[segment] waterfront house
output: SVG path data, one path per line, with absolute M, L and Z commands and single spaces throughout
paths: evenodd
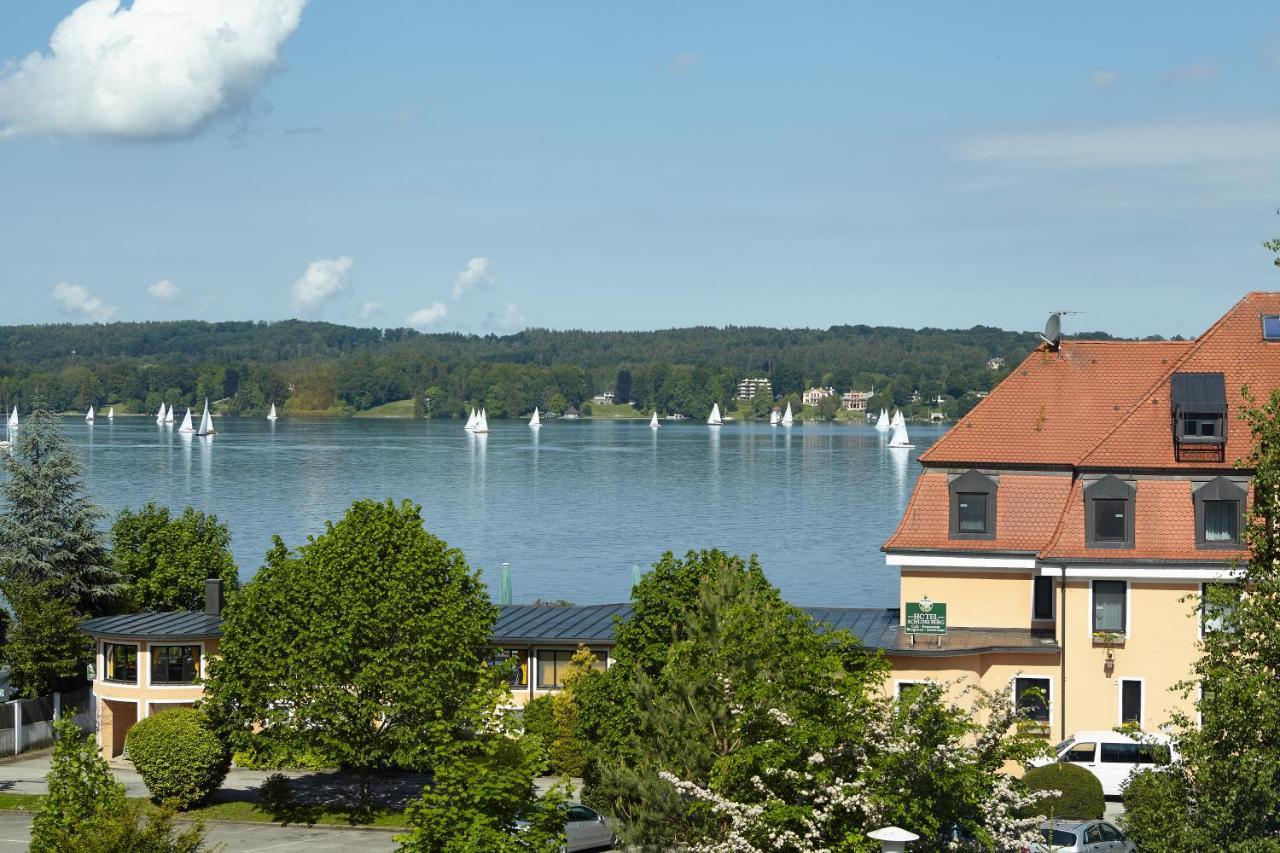
M 841 395 L 841 408 L 847 411 L 860 412 L 865 412 L 867 408 L 867 404 L 870 399 L 874 395 L 874 391 L 855 391 L 851 390 Z
M 737 400 L 753 400 L 757 393 L 763 393 L 769 401 L 773 399 L 771 383 L 768 378 L 759 377 L 755 378 L 745 378 L 738 383 L 736 395 Z
M 137 721 L 173 707 L 190 707 L 204 695 L 201 680 L 206 676 L 209 659 L 216 655 L 221 634 L 222 580 L 206 580 L 204 611 L 152 612 L 100 617 L 85 621 L 80 628 L 93 639 L 94 664 L 92 681 L 98 742 L 104 760 L 122 755 L 127 733 Z
M 1154 731 L 1176 711 L 1193 711 L 1175 685 L 1190 677 L 1202 632 L 1214 628 L 1197 606 L 1206 585 L 1232 581 L 1235 562 L 1246 555 L 1241 538 L 1251 471 L 1235 465 L 1250 452 L 1251 435 L 1239 419 L 1245 384 L 1261 399 L 1280 386 L 1280 293 L 1250 293 L 1195 341 L 1069 341 L 1041 346 L 919 459 L 924 468 L 898 527 L 883 547 L 888 564 L 899 568 L 903 628 L 913 603 L 944 604 L 948 630 L 928 656 L 893 660 L 895 687 L 926 680 L 977 684 L 992 690 L 1014 690 L 1053 738 L 1130 723 Z M 1037 652 L 970 653 L 950 641 L 956 629 L 1036 639 Z
M 834 388 L 828 387 L 813 387 L 804 391 L 802 397 L 803 404 L 807 406 L 818 406 L 822 400 L 835 394 Z
M 591 402 L 595 405 L 612 405 L 615 401 L 615 397 L 614 393 L 610 391 L 606 391 L 593 396 Z

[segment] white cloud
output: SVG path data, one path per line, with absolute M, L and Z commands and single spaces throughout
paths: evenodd
M 485 330 L 512 332 L 521 330 L 525 325 L 525 319 L 515 303 L 509 303 L 500 311 L 490 312 L 485 316 L 484 324 Z
M 156 282 L 147 287 L 147 291 L 150 296 L 164 302 L 175 302 L 179 300 L 182 294 L 181 289 L 170 280 L 167 279 Z
M 448 314 L 448 308 L 444 303 L 437 301 L 410 314 L 407 320 L 410 326 L 421 330 L 434 325 L 446 319 Z
M 295 307 L 304 312 L 317 310 L 347 288 L 350 270 L 354 262 L 352 258 L 344 256 L 334 259 L 323 259 L 314 261 L 309 264 L 303 276 L 294 283 L 292 290 L 292 296 Z
M 363 302 L 360 313 L 362 320 L 368 320 L 383 313 L 384 307 L 382 302 L 373 300 Z
M 105 322 L 111 319 L 116 309 L 103 303 L 100 299 L 90 294 L 88 290 L 82 286 L 65 283 L 57 283 L 52 290 L 52 296 L 59 304 L 61 311 L 69 317 L 85 319 L 97 322 Z
M 1090 76 L 1090 84 L 1096 88 L 1109 88 L 1115 85 L 1118 81 L 1118 73 L 1111 70 L 1095 70 Z
M 491 285 L 496 279 L 490 271 L 490 260 L 486 257 L 476 257 L 469 260 L 465 269 L 460 272 L 455 279 L 453 286 L 453 299 L 460 302 L 469 291 Z
M 173 138 L 189 135 L 214 118 L 245 104 L 279 63 L 282 43 L 297 29 L 306 0 L 135 0 L 128 6 L 117 0 L 86 0 L 58 24 L 51 36 L 48 53 L 35 53 L 0 67 L 0 137 L 37 133 L 129 139 Z
M 1128 168 L 1137 169 L 1178 166 L 1238 166 L 1246 164 L 1273 164 L 1280 156 L 1280 119 L 1248 118 L 1179 117 L 1147 122 L 1101 126 L 997 131 L 975 135 L 961 141 L 954 150 L 961 160 L 981 163 L 1061 169 L 1102 168 Z

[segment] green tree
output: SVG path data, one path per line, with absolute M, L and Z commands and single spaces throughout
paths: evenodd
M 548 745 L 551 762 L 557 773 L 570 777 L 579 777 L 583 775 L 587 758 L 583 743 L 579 737 L 579 720 L 580 708 L 577 687 L 587 673 L 591 672 L 596 662 L 595 654 L 584 646 L 579 646 L 571 659 L 563 681 L 563 688 L 553 696 L 552 715 L 554 738 Z
M 33 412 L 19 430 L 13 451 L 3 457 L 3 468 L 7 476 L 0 490 L 6 508 L 0 515 L 0 589 L 9 598 L 14 583 L 38 586 L 69 601 L 80 613 L 95 614 L 104 612 L 116 602 L 122 589 L 97 524 L 103 514 L 83 493 L 80 463 L 62 436 L 57 416 L 41 408 Z
M 32 820 L 30 849 L 36 853 L 193 853 L 203 849 L 203 827 L 197 824 L 175 835 L 170 816 L 164 812 L 143 816 L 139 806 L 126 799 L 124 786 L 115 781 L 106 762 L 100 757 L 93 733 L 83 735 L 71 720 L 63 719 L 54 724 L 56 738 L 51 767 L 46 779 L 48 790 Z
M 1185 695 L 1194 697 L 1200 723 L 1186 715 L 1175 715 L 1177 760 L 1140 781 L 1138 789 L 1124 795 L 1134 802 L 1137 819 L 1130 826 L 1143 850 L 1172 850 L 1174 841 L 1187 849 L 1244 850 L 1257 839 L 1280 836 L 1280 692 L 1280 389 L 1272 389 L 1267 401 L 1259 403 L 1245 387 L 1243 417 L 1252 433 L 1251 454 L 1238 464 L 1253 473 L 1253 497 L 1243 538 L 1250 556 L 1239 567 L 1238 583 L 1207 585 L 1202 607 L 1214 615 L 1219 628 L 1205 632 L 1202 657 L 1196 662 L 1193 678 L 1184 685 Z M 1163 832 L 1150 831 L 1161 822 L 1166 826 Z
M 561 808 L 567 793 L 563 786 L 557 786 L 543 796 L 537 796 L 532 780 L 546 769 L 546 748 L 539 737 L 515 738 L 504 716 L 490 708 L 478 713 L 486 722 L 478 736 L 447 739 L 438 744 L 433 762 L 433 778 L 419 799 L 406 808 L 412 831 L 398 838 L 405 853 L 469 853 L 482 850 L 497 853 L 551 853 L 560 849 L 564 842 L 564 816 Z
M 463 554 L 424 530 L 418 505 L 365 500 L 354 503 L 340 521 L 327 523 L 323 533 L 291 552 L 278 537 L 258 575 L 227 604 L 219 659 L 212 664 L 205 708 L 235 750 L 309 752 L 359 772 L 362 805 L 371 807 L 370 772 L 383 767 L 427 768 L 440 744 L 475 725 L 469 714 L 477 690 L 496 699 L 500 676 L 487 662 L 486 644 L 497 613 L 477 575 L 467 566 Z
M 149 502 L 138 510 L 122 509 L 110 531 L 115 569 L 127 585 L 127 596 L 133 608 L 151 611 L 178 610 L 199 610 L 203 608 L 204 583 L 207 578 L 221 578 L 228 589 L 238 589 L 238 571 L 231 553 L 229 528 L 214 515 L 186 507 L 180 516 L 173 517 L 168 508 Z
M 631 399 L 633 380 L 631 372 L 625 368 L 618 371 L 615 383 L 615 402 L 622 404 L 628 403 Z
M 79 630 L 80 617 L 69 601 L 62 597 L 60 588 L 52 581 L 37 584 L 20 579 L 5 583 L 4 592 L 12 613 L 12 619 L 7 628 L 4 646 L 0 646 L 0 660 L 11 669 L 13 681 L 24 698 L 32 698 L 45 695 L 61 689 L 71 689 L 83 683 L 85 666 L 90 659 L 92 644 L 88 636 Z

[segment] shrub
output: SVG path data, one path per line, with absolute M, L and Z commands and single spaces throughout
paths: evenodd
M 1023 816 L 1043 815 L 1058 818 L 1085 819 L 1100 819 L 1104 816 L 1105 803 L 1101 782 L 1089 771 L 1076 765 L 1065 763 L 1056 763 L 1028 770 L 1021 781 L 1028 791 L 1059 791 L 1059 795 L 1042 798 L 1033 805 L 1023 810 Z
M 524 707 L 522 714 L 522 721 L 526 735 L 534 735 L 540 737 L 545 748 L 549 749 L 556 736 L 553 695 L 545 694 L 533 698 Z
M 1193 840 L 1180 837 L 1180 831 L 1186 822 L 1179 819 L 1189 799 L 1185 778 L 1177 769 L 1170 767 L 1157 770 L 1144 770 L 1133 775 L 1126 784 L 1122 792 L 1125 813 L 1121 819 L 1124 829 L 1139 848 L 1154 853 L 1173 853 L 1180 850 L 1193 849 L 1197 846 Z
M 202 712 L 187 708 L 177 708 L 154 715 L 138 722 L 128 733 L 126 745 L 135 767 L 155 800 L 178 809 L 187 809 L 205 800 L 221 785 L 229 769 L 230 757 L 227 748 L 207 726 Z

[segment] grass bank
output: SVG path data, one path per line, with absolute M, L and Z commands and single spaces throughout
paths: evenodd
M 175 814 L 176 818 L 189 820 L 270 823 L 282 825 L 365 826 L 396 829 L 409 827 L 406 816 L 402 811 L 378 809 L 370 816 L 348 806 L 328 806 L 299 804 L 279 814 L 263 811 L 256 803 L 245 801 L 227 801 L 214 803 Z M 32 813 L 39 808 L 44 795 L 0 792 L 0 810 Z M 157 808 L 145 798 L 129 798 L 145 804 L 148 809 Z

